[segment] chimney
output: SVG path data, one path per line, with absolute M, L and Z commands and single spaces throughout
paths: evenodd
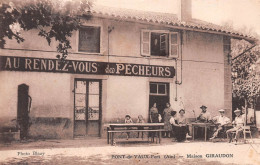
M 177 5 L 178 3 L 178 20 L 184 22 L 188 22 L 192 19 L 192 15 L 191 2 L 193 0 L 176 0 L 178 1 Z

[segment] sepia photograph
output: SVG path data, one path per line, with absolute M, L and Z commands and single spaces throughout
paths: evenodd
M 7 165 L 58 164 L 98 165 L 102 164 L 115 165 L 171 164 L 176 165 L 260 165 L 260 0 L 0 0 L 0 164 Z

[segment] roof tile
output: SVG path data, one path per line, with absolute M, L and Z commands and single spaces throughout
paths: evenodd
M 192 28 L 209 31 L 214 31 L 219 32 L 225 34 L 231 34 L 242 37 L 246 37 L 249 40 L 256 40 L 254 37 L 243 34 L 233 30 L 226 29 L 225 27 L 197 19 L 193 19 L 188 22 L 179 21 L 176 14 L 166 13 L 152 12 L 128 9 L 115 8 L 102 6 L 93 6 L 91 13 L 101 15 L 113 17 L 123 19 L 129 19 L 142 21 L 150 23 L 155 23 L 183 27 Z

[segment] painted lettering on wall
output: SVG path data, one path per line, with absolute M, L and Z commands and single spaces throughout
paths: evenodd
M 17 71 L 22 71 L 45 72 L 50 72 L 80 74 L 86 74 L 109 75 L 114 75 L 133 76 L 152 77 L 173 78 L 175 74 L 175 70 L 173 66 L 168 66 L 146 65 L 139 64 L 117 63 L 109 63 L 103 62 L 87 61 L 67 60 L 63 62 L 57 59 L 34 58 L 28 57 L 20 57 L 4 56 L 0 56 L 0 70 Z

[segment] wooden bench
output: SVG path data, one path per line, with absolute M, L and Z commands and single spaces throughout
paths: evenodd
M 161 142 L 161 132 L 165 130 L 163 129 L 141 129 L 143 130 L 135 129 L 122 129 L 110 130 L 108 127 L 107 132 L 107 141 L 108 145 L 110 140 L 112 146 L 114 143 L 114 133 L 126 133 L 130 132 L 128 133 L 133 132 L 156 132 L 158 133 L 159 143 Z M 154 137 L 155 136 L 151 137 L 153 142 L 154 142 Z M 156 139 L 156 144 L 157 142 L 157 137 Z

